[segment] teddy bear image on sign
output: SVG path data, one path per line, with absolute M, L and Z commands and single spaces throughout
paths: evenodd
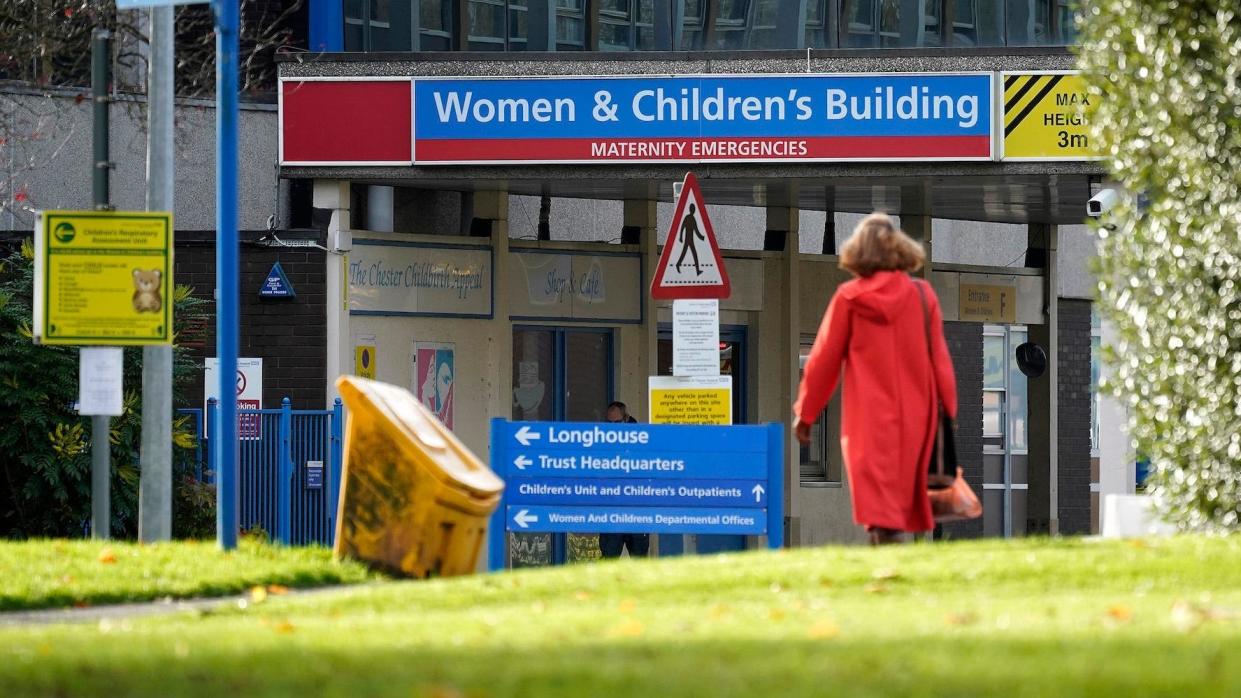
M 162 272 L 157 269 L 149 270 L 133 269 L 133 280 L 135 291 L 131 301 L 136 312 L 159 312 L 162 308 L 161 288 Z

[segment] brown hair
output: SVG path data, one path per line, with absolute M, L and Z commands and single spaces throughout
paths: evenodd
M 873 213 L 862 220 L 841 248 L 839 266 L 861 277 L 868 277 L 877 271 L 894 270 L 913 272 L 921 268 L 926 260 L 922 245 L 895 226 L 891 218 L 884 213 Z

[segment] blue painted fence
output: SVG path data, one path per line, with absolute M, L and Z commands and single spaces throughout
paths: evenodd
M 342 465 L 343 406 L 338 398 L 332 410 L 294 410 L 286 397 L 279 409 L 238 409 L 239 465 L 238 489 L 239 517 L 242 530 L 261 528 L 275 541 L 288 545 L 333 544 Z M 201 480 L 215 482 L 210 469 L 202 465 L 214 463 L 212 445 L 218 442 L 218 407 L 215 400 L 209 400 L 205 416 L 199 409 L 184 409 L 177 412 L 193 417 L 199 438 L 197 471 Z

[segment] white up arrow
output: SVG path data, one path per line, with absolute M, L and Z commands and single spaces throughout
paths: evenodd
M 540 439 L 541 435 L 535 430 L 530 429 L 528 425 L 523 425 L 514 435 L 516 440 L 524 446 L 530 446 L 530 441 Z
M 532 465 L 533 461 L 529 459 L 524 456 L 519 456 L 514 460 L 514 464 L 519 470 L 524 470 L 526 466 Z
M 752 490 L 755 497 L 756 503 L 761 501 L 761 498 L 765 491 L 761 484 L 756 484 Z
M 529 513 L 527 509 L 521 509 L 514 516 L 514 522 L 521 528 L 527 528 L 530 523 L 538 523 L 538 517 Z

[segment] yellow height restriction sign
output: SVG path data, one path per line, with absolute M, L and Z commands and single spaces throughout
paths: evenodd
M 171 213 L 69 211 L 45 211 L 39 216 L 35 231 L 36 253 L 34 308 L 34 341 L 46 344 L 81 345 L 128 345 L 171 344 L 173 334 L 172 323 L 173 222 Z
M 1092 146 L 1088 132 L 1089 117 L 1092 110 L 1091 99 L 1080 75 L 1073 72 L 1040 72 L 1036 73 L 1003 73 L 1003 119 L 1002 158 L 1006 160 L 1086 160 L 1100 158 L 1100 153 Z

